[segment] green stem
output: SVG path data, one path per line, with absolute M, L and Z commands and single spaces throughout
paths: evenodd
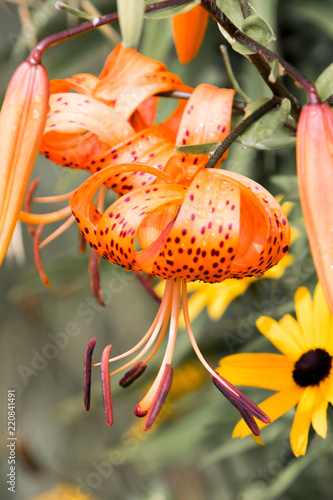
M 240 87 L 235 77 L 230 61 L 227 50 L 227 48 L 225 45 L 221 45 L 220 48 L 224 61 L 225 66 L 230 80 L 235 91 L 243 98 L 245 102 L 249 103 L 251 100 L 243 91 Z
M 260 54 L 251 54 L 247 57 L 253 65 L 271 90 L 274 94 L 282 98 L 288 98 L 291 103 L 291 116 L 297 121 L 301 110 L 301 106 L 293 94 L 284 86 L 282 82 L 278 79 L 274 82 L 271 81 L 269 77 L 271 72 L 271 67 Z
M 219 161 L 230 146 L 246 129 L 267 112 L 273 108 L 281 102 L 280 98 L 273 96 L 270 100 L 256 110 L 250 115 L 245 119 L 236 127 L 231 132 L 215 151 L 214 153 L 207 163 L 205 168 L 214 168 Z

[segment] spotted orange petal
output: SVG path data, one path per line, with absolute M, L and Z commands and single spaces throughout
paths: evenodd
M 180 123 L 175 145 L 187 145 L 200 144 L 210 142 L 222 142 L 230 132 L 231 115 L 234 95 L 235 91 L 232 89 L 222 89 L 206 84 L 201 84 L 195 88 L 190 98 L 187 103 Z M 207 161 L 207 155 L 198 155 L 196 162 Z M 223 159 L 227 157 L 227 152 L 223 155 Z
M 116 165 L 100 172 L 84 183 L 71 200 L 71 206 L 75 215 L 80 212 L 79 223 L 85 237 L 98 253 L 129 270 L 134 269 L 153 274 L 163 279 L 182 277 L 189 281 L 200 280 L 207 282 L 220 282 L 227 278 L 238 278 L 260 274 L 278 262 L 287 250 L 289 239 L 289 225 L 280 220 L 284 215 L 281 208 L 272 196 L 256 183 L 241 176 L 236 180 L 229 172 L 199 168 L 190 185 L 172 182 L 177 176 L 170 177 L 162 170 L 156 175 L 168 184 L 155 183 L 148 188 L 138 189 L 120 198 L 102 215 L 96 215 L 90 203 L 97 188 L 106 178 L 108 172 L 118 173 Z M 86 219 L 96 218 L 92 226 L 81 227 L 87 222 L 81 216 L 85 213 Z M 137 170 L 150 172 L 148 166 L 134 165 Z M 135 247 L 137 236 L 142 247 L 138 253 Z M 122 171 L 132 167 L 127 164 Z
M 99 82 L 96 86 L 93 92 L 94 97 L 107 103 L 113 104 L 115 111 L 122 115 L 125 119 L 129 119 L 137 107 L 150 96 L 160 92 L 178 90 L 191 91 L 191 88 L 183 84 L 177 76 L 167 71 L 166 66 L 159 62 L 146 57 L 139 53 L 134 49 L 127 49 L 120 43 L 110 55 L 99 78 Z

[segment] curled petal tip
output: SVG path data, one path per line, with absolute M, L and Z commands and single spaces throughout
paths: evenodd
M 88 411 L 90 408 L 91 380 L 91 371 L 92 359 L 93 351 L 97 341 L 95 337 L 88 342 L 85 350 L 84 361 L 84 401 L 85 409 Z
M 135 380 L 141 376 L 148 366 L 141 361 L 140 361 L 133 367 L 128 371 L 126 372 L 124 376 L 120 379 L 119 384 L 121 387 L 125 388 L 131 385 Z
M 162 407 L 167 395 L 171 385 L 173 376 L 173 370 L 171 364 L 166 364 L 164 370 L 162 378 L 157 390 L 154 398 L 152 402 L 148 411 L 146 421 L 145 419 L 143 430 L 147 431 L 151 428 L 157 417 Z
M 113 422 L 112 398 L 111 393 L 111 389 L 109 367 L 109 356 L 112 346 L 108 344 L 103 351 L 101 361 L 101 372 L 102 390 L 104 410 L 106 425 L 111 426 Z

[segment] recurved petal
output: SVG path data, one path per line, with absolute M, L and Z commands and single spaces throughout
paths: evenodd
M 300 346 L 297 340 L 296 340 L 290 336 L 290 332 L 282 327 L 281 325 L 271 318 L 263 316 L 256 321 L 256 325 L 260 332 L 264 335 L 284 354 L 292 360 L 295 361 L 304 353 Z
M 163 64 L 140 54 L 133 49 L 125 49 L 123 45 L 119 44 L 110 55 L 99 78 L 100 82 L 96 86 L 93 93 L 94 97 L 105 102 L 113 105 L 115 110 L 126 119 L 129 119 L 132 114 L 139 105 L 149 97 L 160 92 L 172 90 L 177 90 L 192 91 L 190 87 L 183 85 L 181 81 L 176 75 L 169 73 Z
M 206 84 L 201 84 L 195 88 L 187 103 L 180 123 L 175 145 L 185 145 L 200 144 L 210 142 L 219 142 L 223 141 L 230 131 L 230 127 L 233 99 L 235 92 L 233 89 L 227 89 L 219 88 Z M 204 154 L 202 159 L 200 156 L 197 161 L 198 163 L 206 158 Z M 227 152 L 223 155 L 223 159 L 227 157 Z
M 302 393 L 302 389 L 297 387 L 292 388 L 294 389 L 278 392 L 267 399 L 262 403 L 258 406 L 271 418 L 271 423 L 273 422 L 286 413 L 296 405 Z M 251 433 L 245 422 L 241 420 L 235 427 L 233 431 L 232 437 L 239 437 L 243 438 Z M 268 425 L 258 421 L 257 422 L 259 429 L 262 429 L 266 425 Z
M 311 423 L 313 412 L 315 408 L 316 398 L 316 391 L 313 387 L 309 386 L 304 389 L 297 406 L 295 415 L 290 435 L 290 441 L 293 452 L 297 457 L 305 454 L 307 448 L 309 428 Z
M 162 124 L 159 124 L 145 129 L 133 135 L 127 140 L 123 141 L 104 153 L 95 157 L 87 166 L 90 172 L 94 173 L 108 166 L 124 163 L 130 163 L 150 165 L 161 170 L 174 153 L 174 133 L 170 128 Z M 114 176 L 110 177 L 106 184 L 110 188 L 120 194 L 124 194 L 129 191 L 152 184 L 156 179 L 156 177 L 147 173 L 134 171 L 124 176 Z
M 68 134 L 60 133 L 55 131 L 43 135 L 40 145 L 40 153 L 44 155 L 49 160 L 59 165 L 74 168 L 91 170 L 89 169 L 94 163 L 94 158 L 99 157 L 104 153 L 110 149 L 109 144 L 100 140 L 98 136 L 90 132 L 83 134 Z
M 97 190 L 109 177 L 119 174 L 126 174 L 133 170 L 133 164 L 121 164 L 114 166 L 108 167 L 94 175 L 82 184 L 72 197 L 70 201 L 70 206 L 83 235 L 92 247 L 103 257 L 123 266 L 127 269 L 136 269 L 151 272 L 137 265 L 137 260 L 140 254 L 143 263 L 145 253 L 154 253 L 154 249 L 148 247 L 137 253 L 135 246 L 136 237 L 140 227 L 153 212 L 163 206 L 181 204 L 187 187 L 172 183 L 171 178 L 164 173 L 153 167 L 146 165 L 136 165 L 135 170 L 155 174 L 166 184 L 156 184 L 151 188 L 136 190 L 122 197 L 118 200 L 102 214 L 91 204 Z M 162 242 L 153 242 L 151 246 L 156 245 L 158 250 Z M 147 265 L 151 265 L 153 261 L 147 258 Z M 167 228 L 162 231 L 162 237 Z
M 217 175 L 224 175 L 238 182 L 241 187 L 242 199 L 240 227 L 241 231 L 240 237 L 242 250 L 232 264 L 230 272 L 230 277 L 243 277 L 263 274 L 266 271 L 278 263 L 289 250 L 290 234 L 290 228 L 286 217 L 281 207 L 274 197 L 264 188 L 259 184 L 252 180 L 240 174 L 229 171 L 216 170 Z
M 152 272 L 160 278 L 181 277 L 191 280 L 201 279 L 207 282 L 218 282 L 227 277 L 232 263 L 239 248 L 240 190 L 238 186 L 233 184 L 225 177 L 217 175 L 217 170 L 200 169 L 191 184 L 172 228 L 164 244 L 163 250 L 154 263 Z
M 73 93 L 58 93 L 50 96 L 50 111 L 47 118 L 44 134 L 55 131 L 63 133 L 83 134 L 89 131 L 97 135 L 101 140 L 106 142 L 110 145 L 117 144 L 133 134 L 134 130 L 128 122 L 117 114 L 112 108 L 92 97 Z
M 242 353 L 225 357 L 220 360 L 220 366 L 216 371 L 233 384 L 238 385 L 257 387 L 278 391 L 283 391 L 293 388 L 295 385 L 292 378 L 293 362 L 285 356 L 277 354 L 265 353 Z

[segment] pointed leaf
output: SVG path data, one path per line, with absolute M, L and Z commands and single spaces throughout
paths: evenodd
M 182 153 L 193 154 L 199 154 L 212 155 L 217 148 L 221 143 L 219 142 L 208 142 L 210 143 L 196 144 L 185 146 L 176 146 L 176 150 Z
M 289 99 L 283 99 L 280 106 L 268 112 L 248 128 L 240 137 L 242 144 L 246 147 L 252 147 L 259 142 L 271 136 L 275 132 L 281 128 L 287 119 L 290 113 L 291 105 Z M 246 107 L 246 116 L 250 115 L 253 111 L 261 106 L 266 99 L 262 98 L 254 101 Z
M 252 6 L 250 5 L 251 15 L 245 19 L 244 19 L 242 11 L 238 0 L 217 0 L 217 4 L 221 9 L 241 31 L 258 42 L 265 46 L 275 40 L 275 36 L 271 27 L 263 18 L 256 13 Z M 226 39 L 231 45 L 234 50 L 244 55 L 256 53 L 256 52 L 232 38 L 219 24 L 218 26 L 221 32 Z
M 333 94 L 333 63 L 325 69 L 318 78 L 315 83 L 317 90 L 322 100 L 326 100 L 329 96 Z

